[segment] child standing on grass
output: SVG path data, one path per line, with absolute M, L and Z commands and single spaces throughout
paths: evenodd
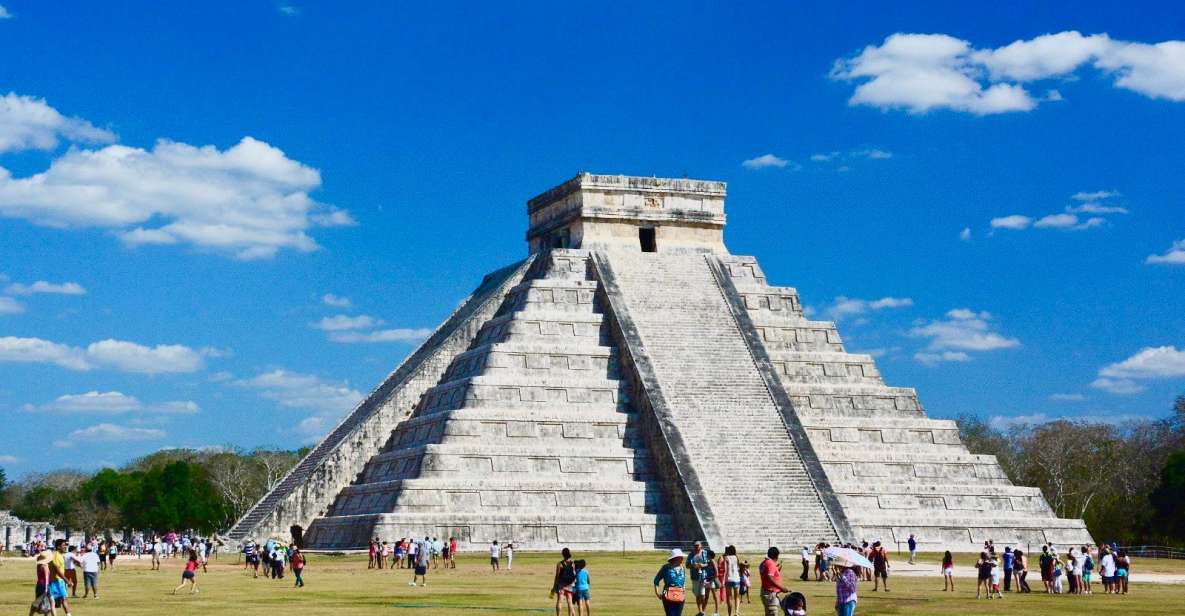
M 581 559 L 575 561 L 574 565 L 576 570 L 576 579 L 574 587 L 574 600 L 577 616 L 590 616 L 590 579 L 585 560 Z
M 991 566 L 991 586 L 988 595 L 989 599 L 994 592 L 997 598 L 1003 598 L 1000 588 L 1000 585 L 1002 574 L 1001 570 L 996 559 L 993 555 L 990 560 Z
M 711 549 L 706 550 L 707 559 L 707 563 L 704 569 L 704 578 L 702 582 L 705 594 L 704 603 L 704 608 L 706 612 L 708 602 L 707 599 L 710 598 L 713 606 L 713 616 L 719 616 L 719 606 L 718 593 L 716 592 L 718 581 L 718 570 L 716 560 L 716 553 Z
M 739 566 L 741 579 L 740 582 L 739 596 L 737 602 L 739 613 L 739 608 L 740 598 L 744 598 L 746 604 L 750 604 L 751 600 L 749 591 L 751 585 L 750 566 L 747 560 L 741 562 Z
M 954 569 L 952 553 L 949 550 L 945 552 L 941 566 L 941 571 L 944 578 L 944 592 L 949 591 L 954 592 L 954 584 L 953 575 Z

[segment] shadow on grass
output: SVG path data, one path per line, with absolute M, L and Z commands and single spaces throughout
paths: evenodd
M 471 606 L 447 604 L 441 603 L 437 604 L 425 603 L 409 603 L 395 602 L 390 607 L 410 609 L 425 609 L 446 608 L 452 610 L 470 610 L 493 611 L 528 612 L 547 613 L 553 610 L 550 608 L 534 608 L 486 606 Z

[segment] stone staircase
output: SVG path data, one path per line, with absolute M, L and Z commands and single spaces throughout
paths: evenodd
M 621 298 L 617 298 L 637 330 L 636 351 L 652 365 L 661 393 L 698 481 L 702 499 L 719 537 L 707 537 L 712 542 L 759 550 L 772 545 L 802 545 L 838 539 L 836 529 L 788 431 L 715 280 L 707 259 L 712 257 L 703 254 L 607 252 L 598 257 L 608 265 Z
M 1056 518 L 1038 489 L 1013 486 L 993 456 L 971 455 L 962 443 L 954 421 L 928 419 L 913 389 L 886 386 L 871 356 L 847 353 L 833 322 L 812 321 L 804 315 L 796 289 L 768 286 L 755 258 L 732 256 L 719 258 L 730 289 L 740 298 L 754 329 L 753 337 L 760 340 L 801 424 L 805 429 L 856 538 L 903 542 L 913 532 L 927 549 L 965 550 L 990 538 L 998 544 L 1092 543 L 1082 521 Z
M 668 505 L 652 480 L 649 452 L 637 437 L 637 413 L 621 373 L 619 354 L 605 331 L 606 323 L 595 302 L 598 282 L 588 279 L 587 252 L 560 249 L 539 255 L 529 274 L 506 293 L 496 313 L 484 323 L 467 350 L 456 354 L 434 386 L 423 393 L 412 416 L 398 426 L 380 452 L 370 458 L 354 483 L 341 490 L 327 514 L 314 523 L 308 532 L 309 544 L 323 549 L 359 548 L 376 535 L 388 540 L 406 536 L 456 536 L 463 545 L 480 547 L 493 540 L 512 541 L 527 549 L 651 547 L 670 538 Z

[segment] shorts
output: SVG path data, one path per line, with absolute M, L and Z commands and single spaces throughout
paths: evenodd
M 586 601 L 590 600 L 590 589 L 578 589 L 573 591 L 573 597 L 578 601 Z
M 888 572 L 887 568 L 879 567 L 874 570 L 874 577 L 879 577 L 886 580 L 888 576 Z
M 492 565 L 496 565 L 500 562 L 498 557 L 491 556 L 490 559 L 490 564 Z
M 98 576 L 97 572 L 84 572 L 84 584 L 89 587 L 97 590 L 97 580 Z
M 1000 588 L 1000 586 L 998 582 L 992 582 L 991 587 L 992 592 L 999 592 Z
M 418 575 L 421 576 L 426 575 L 426 566 L 422 565 L 416 565 L 414 571 L 414 575 Z
M 770 593 L 762 592 L 761 597 L 765 616 L 781 616 L 781 611 L 779 599 L 777 593 Z
M 738 581 L 727 581 L 725 584 L 726 588 L 732 589 L 735 588 L 739 588 L 742 584 Z
M 249 564 L 257 564 L 258 562 L 258 557 L 255 555 L 247 555 L 246 558 L 246 562 Z
M 47 589 L 46 585 L 39 583 L 35 585 L 35 599 L 40 597 L 46 593 Z
M 1128 573 L 1126 569 L 1121 568 L 1117 570 L 1116 577 L 1119 578 L 1126 578 Z
M 953 576 L 954 571 L 952 567 L 948 567 L 943 569 L 943 574 L 947 576 Z
M 51 597 L 56 600 L 59 599 L 63 599 L 67 598 L 67 590 L 65 582 L 61 578 L 50 582 L 48 586 L 48 591 Z
M 1083 575 L 1083 581 L 1088 583 L 1091 582 L 1092 577 L 1092 573 L 1090 572 L 1084 572 Z
M 195 578 L 195 573 L 192 571 L 183 571 L 182 574 L 182 579 L 185 580 L 189 579 L 191 580 Z
M 450 555 L 450 549 L 446 547 L 447 548 L 443 548 L 442 552 L 442 556 L 447 559 Z

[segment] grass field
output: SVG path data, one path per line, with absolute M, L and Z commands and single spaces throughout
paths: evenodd
M 461 557 L 455 570 L 430 571 L 428 587 L 409 587 L 410 570 L 367 570 L 364 556 L 311 556 L 305 576 L 307 587 L 294 589 L 291 574 L 280 580 L 254 579 L 227 554 L 211 563 L 209 573 L 198 573 L 199 595 L 169 594 L 180 581 L 181 559 L 166 561 L 163 571 L 149 571 L 148 561 L 121 556 L 116 570 L 100 574 L 101 600 L 75 600 L 71 606 L 73 615 L 199 614 L 203 616 L 300 615 L 332 614 L 338 616 L 399 612 L 413 615 L 553 613 L 548 591 L 556 556 L 516 553 L 514 572 L 491 573 L 486 559 L 476 555 Z M 1006 608 L 1008 613 L 1080 615 L 1085 612 L 1124 614 L 1164 614 L 1169 606 L 1181 604 L 1183 585 L 1133 584 L 1129 596 L 1089 596 L 1007 595 L 1003 601 L 975 600 L 973 579 L 958 579 L 958 593 L 942 593 L 942 579 L 936 575 L 927 577 L 894 576 L 890 593 L 871 593 L 871 586 L 861 583 L 858 614 L 998 615 Z M 663 558 L 658 553 L 596 553 L 576 555 L 589 561 L 593 613 L 603 615 L 662 614 L 660 606 L 653 596 L 649 585 Z M 5 614 L 24 614 L 32 598 L 33 561 L 6 559 L 0 567 L 0 604 Z M 808 614 L 832 614 L 833 584 L 797 581 L 789 574 L 797 563 L 786 563 L 792 588 L 808 595 Z M 1149 560 L 1139 560 L 1140 571 L 1181 569 Z M 742 614 L 756 616 L 762 614 L 755 595 L 753 605 L 742 605 Z M 755 570 L 760 559 L 750 555 Z

